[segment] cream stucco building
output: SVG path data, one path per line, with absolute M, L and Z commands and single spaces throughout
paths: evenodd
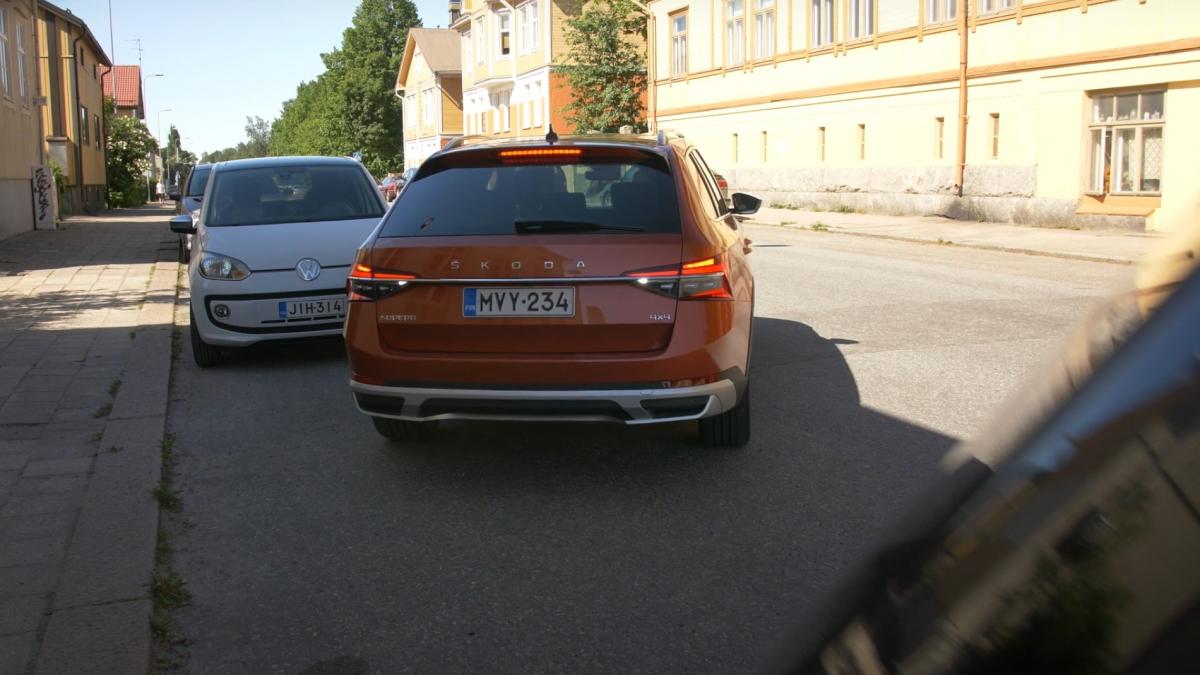
M 653 116 L 660 128 L 674 128 L 691 138 L 736 187 L 777 202 L 906 214 L 937 214 L 1005 222 L 1174 230 L 1196 221 L 1200 208 L 1200 187 L 1193 159 L 1200 155 L 1200 3 L 1195 0 L 653 0 Z M 960 145 L 960 105 L 965 100 L 966 126 Z
M 461 65 L 459 59 L 459 34 L 447 29 L 409 29 L 404 52 L 396 81 L 396 94 L 403 97 L 404 160 L 406 169 L 418 167 L 427 157 L 463 132 L 463 106 Z

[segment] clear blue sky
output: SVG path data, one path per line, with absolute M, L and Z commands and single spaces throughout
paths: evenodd
M 245 116 L 277 117 L 283 101 L 292 98 L 299 82 L 313 79 L 324 70 L 320 55 L 340 45 L 343 30 L 349 26 L 359 0 L 181 0 L 150 2 L 143 0 L 111 0 L 115 64 L 137 64 L 138 54 L 133 38 L 141 38 L 143 74 L 163 73 L 164 77 L 148 79 L 145 90 L 147 123 L 151 133 L 157 133 L 158 110 L 172 109 L 161 114 L 163 136 L 173 122 L 180 130 L 184 147 L 198 155 L 244 141 Z M 69 9 L 87 23 L 105 51 L 110 53 L 109 0 L 53 0 L 58 6 Z M 425 27 L 446 27 L 449 4 L 443 0 L 415 0 Z

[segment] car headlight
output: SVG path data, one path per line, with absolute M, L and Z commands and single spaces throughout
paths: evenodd
M 204 278 L 216 280 L 242 280 L 252 273 L 245 263 L 235 258 L 212 252 L 204 252 L 199 264 L 199 272 Z

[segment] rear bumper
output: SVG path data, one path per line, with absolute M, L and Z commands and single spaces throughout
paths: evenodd
M 727 379 L 704 385 L 677 388 L 589 389 L 566 390 L 448 389 L 370 385 L 350 380 L 358 410 L 368 415 L 413 421 L 429 421 L 447 419 L 538 421 L 605 421 L 636 425 L 694 420 L 719 414 L 733 408 L 737 401 L 737 388 L 732 380 Z

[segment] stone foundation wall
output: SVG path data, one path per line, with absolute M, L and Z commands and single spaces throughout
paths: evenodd
M 1076 215 L 1077 200 L 1036 196 L 1036 166 L 967 166 L 964 176 L 964 197 L 956 197 L 954 189 L 954 166 L 933 166 L 929 167 L 871 167 L 857 168 L 835 167 L 717 169 L 729 180 L 731 191 L 745 192 L 761 198 L 766 205 L 777 204 L 817 210 L 849 209 L 860 212 L 893 215 L 936 215 L 955 219 L 1083 229 L 1115 229 L 1145 231 L 1145 218 L 1132 216 Z
M 32 188 L 31 179 L 1 179 L 0 184 L 0 239 L 4 239 L 19 233 L 32 230 L 34 226 L 33 215 Z

